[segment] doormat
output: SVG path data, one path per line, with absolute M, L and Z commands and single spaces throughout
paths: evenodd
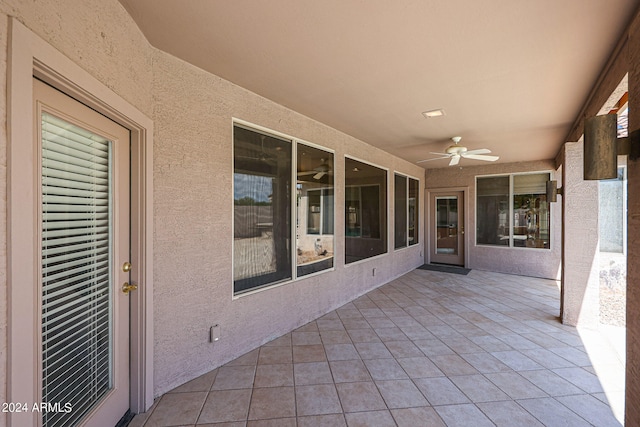
M 466 268 L 460 267 L 443 265 L 429 264 L 425 264 L 417 268 L 419 269 L 449 273 L 464 275 L 468 275 L 471 270 Z

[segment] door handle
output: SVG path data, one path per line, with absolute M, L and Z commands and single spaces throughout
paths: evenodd
M 139 285 L 134 284 L 130 284 L 127 282 L 125 282 L 122 287 L 122 291 L 124 294 L 128 294 L 132 291 L 133 291 L 137 290 L 138 286 Z

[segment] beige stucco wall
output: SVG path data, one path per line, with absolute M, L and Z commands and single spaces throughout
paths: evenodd
M 0 78 L 6 83 L 6 63 L 8 16 L 14 16 L 26 26 L 123 98 L 154 120 L 154 310 L 154 395 L 159 395 L 264 343 L 422 264 L 422 244 L 344 267 L 344 219 L 338 214 L 343 211 L 344 154 L 389 168 L 389 183 L 394 171 L 417 177 L 423 177 L 422 169 L 183 62 L 151 47 L 121 5 L 116 0 L 42 0 L 35 2 L 0 0 Z M 336 267 L 333 271 L 236 299 L 232 299 L 232 116 L 335 150 L 336 190 Z M 0 125 L 0 262 L 6 266 L 6 132 L 4 119 Z M 6 378 L 7 287 L 5 269 L 0 269 L 0 378 Z M 214 344 L 208 343 L 208 329 L 213 324 L 221 325 L 222 339 Z M 0 110 L 6 118 L 5 84 L 0 84 Z M 391 185 L 388 192 L 391 220 L 393 189 Z M 0 401 L 5 401 L 6 387 L 0 386 Z M 7 420 L 0 414 L 0 427 Z M 391 230 L 387 242 L 394 242 Z
M 468 253 L 468 268 L 522 275 L 555 279 L 559 279 L 561 258 L 561 207 L 559 203 L 551 203 L 551 250 L 495 247 L 483 245 L 476 245 L 476 189 L 475 176 L 541 171 L 552 171 L 552 179 L 556 179 L 554 162 L 550 161 L 525 162 L 506 164 L 491 164 L 468 167 L 451 167 L 426 170 L 426 190 L 460 187 L 464 187 L 468 193 L 466 210 L 467 222 L 465 247 Z
M 376 259 L 344 267 L 344 202 L 344 155 L 353 156 L 389 169 L 389 180 L 395 170 L 414 176 L 422 176 L 422 169 L 201 70 L 160 51 L 154 53 L 154 121 L 156 126 L 154 160 L 155 234 L 155 340 L 156 388 L 162 393 L 185 381 L 292 329 L 421 264 L 421 245 L 398 252 L 391 252 Z M 232 197 L 232 118 L 236 118 L 328 148 L 335 151 L 335 187 L 336 213 L 335 270 L 232 300 Z M 220 323 L 222 339 L 213 345 L 207 341 L 209 326 Z M 374 265 L 377 269 L 376 276 L 371 276 Z

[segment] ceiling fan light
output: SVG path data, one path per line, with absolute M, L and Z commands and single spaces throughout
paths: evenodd
M 445 115 L 445 111 L 442 109 L 434 109 L 436 110 L 432 110 L 426 111 L 422 113 L 425 117 L 426 118 L 431 118 L 440 117 Z

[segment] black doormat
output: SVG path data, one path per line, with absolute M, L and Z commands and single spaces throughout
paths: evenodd
M 425 264 L 417 268 L 419 269 L 449 273 L 464 275 L 466 275 L 472 270 L 467 268 L 452 266 L 444 265 L 430 264 Z

